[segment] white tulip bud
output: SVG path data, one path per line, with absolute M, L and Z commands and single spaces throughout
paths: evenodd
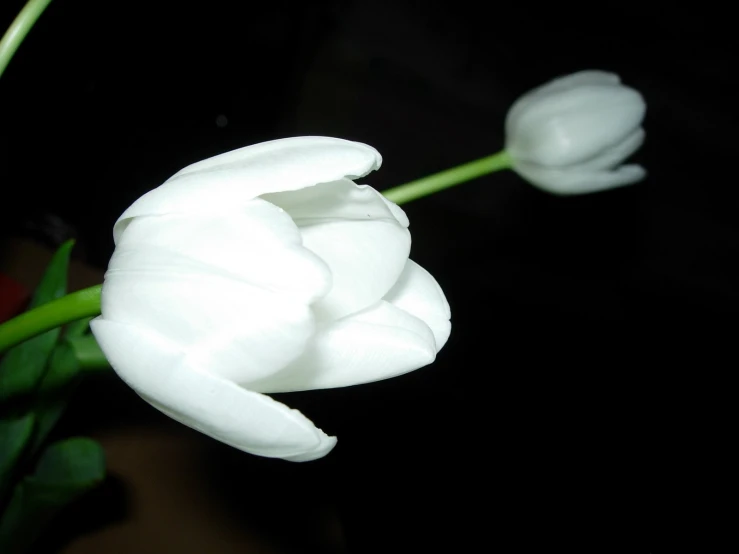
M 450 308 L 434 277 L 408 258 L 411 242 L 406 214 L 374 189 L 351 181 L 380 167 L 381 157 L 375 149 L 363 144 L 323 137 L 303 137 L 263 143 L 220 155 L 189 166 L 138 200 L 123 213 L 113 229 L 116 246 L 102 289 L 102 315 L 91 323 L 94 335 L 115 371 L 144 399 L 169 416 L 216 439 L 252 454 L 303 462 L 326 455 L 337 442 L 300 413 L 263 394 L 345 386 L 386 379 L 430 364 L 450 335 Z
M 644 141 L 645 133 L 641 126 L 646 110 L 645 102 L 637 91 L 623 85 L 617 75 L 600 71 L 582 71 L 550 82 L 525 94 L 511 107 L 506 120 L 506 149 L 512 160 L 514 170 L 532 184 L 551 193 L 566 195 L 595 192 L 634 183 L 644 178 L 647 172 L 640 165 L 621 165 Z

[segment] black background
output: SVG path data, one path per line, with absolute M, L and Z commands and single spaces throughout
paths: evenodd
M 22 234 L 50 213 L 62 218 L 79 237 L 78 256 L 103 269 L 112 251 L 111 224 L 132 201 L 191 162 L 245 145 L 287 136 L 325 134 L 369 143 L 383 153 L 384 167 L 363 180 L 380 190 L 500 150 L 506 110 L 520 94 L 552 78 L 585 68 L 615 71 L 647 99 L 646 144 L 635 158 L 649 170 L 648 180 L 632 187 L 577 198 L 560 198 L 538 191 L 511 173 L 493 175 L 405 206 L 411 221 L 414 259 L 431 271 L 444 288 L 452 308 L 453 336 L 434 364 L 406 376 L 366 386 L 278 396 L 340 441 L 326 459 L 302 465 L 254 458 L 203 438 L 203 478 L 213 480 L 239 521 L 262 527 L 291 552 L 319 552 L 326 548 L 311 532 L 312 514 L 323 505 L 338 511 L 348 552 L 499 551 L 602 549 L 616 545 L 623 552 L 667 552 L 688 539 L 709 540 L 726 522 L 728 454 L 735 439 L 730 416 L 739 294 L 737 258 L 735 61 L 728 16 L 705 5 L 655 9 L 615 2 L 541 9 L 528 4 L 370 0 L 294 2 L 207 2 L 54 0 L 0 80 L 0 175 L 4 234 Z M 115 398 L 101 401 L 88 389 L 71 414 L 104 412 Z M 23 3 L 3 0 L 0 22 L 6 27 Z M 130 391 L 108 384 L 117 396 L 130 403 Z

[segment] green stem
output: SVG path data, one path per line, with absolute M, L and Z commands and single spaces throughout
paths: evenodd
M 402 204 L 440 191 L 487 174 L 506 169 L 512 167 L 512 161 L 508 153 L 504 150 L 498 153 L 422 178 L 384 191 L 383 195 L 389 200 L 397 204 Z
M 18 48 L 23 41 L 30 30 L 52 0 L 29 0 L 8 29 L 0 41 L 0 76 L 1 76 Z
M 24 313 L 0 325 L 0 353 L 15 345 L 49 330 L 76 320 L 101 314 L 100 313 L 101 284 L 66 295 Z

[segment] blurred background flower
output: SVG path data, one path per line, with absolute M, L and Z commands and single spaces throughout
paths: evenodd
M 645 133 L 641 126 L 646 110 L 644 99 L 637 91 L 622 84 L 618 75 L 596 70 L 586 70 L 557 78 L 521 96 L 510 109 L 506 118 L 506 149 L 513 160 L 514 169 L 529 182 L 549 192 L 567 195 L 598 192 L 638 182 L 644 179 L 646 172 L 640 165 L 623 163 L 644 143 Z

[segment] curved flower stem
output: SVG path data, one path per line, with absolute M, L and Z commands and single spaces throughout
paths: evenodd
M 8 29 L 0 41 L 0 77 L 18 48 L 30 30 L 52 0 L 29 0 Z
M 397 204 L 402 204 L 440 191 L 484 175 L 512 167 L 512 161 L 508 153 L 504 150 L 497 153 L 411 182 L 388 189 L 382 193 L 387 199 Z
M 101 284 L 66 295 L 28 311 L 0 325 L 0 353 L 26 340 L 57 327 L 76 320 L 101 314 L 100 313 Z

